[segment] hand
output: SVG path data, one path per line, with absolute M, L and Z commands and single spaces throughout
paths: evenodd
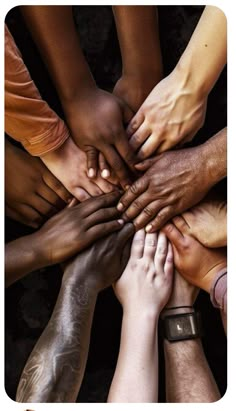
M 127 132 L 131 138 L 130 144 L 134 151 L 139 149 L 138 156 L 141 160 L 147 158 L 157 151 L 159 153 L 166 151 L 180 143 L 184 143 L 191 140 L 204 123 L 207 103 L 207 97 L 203 95 L 192 85 L 188 83 L 189 79 L 184 77 L 184 75 L 175 69 L 171 74 L 162 80 L 152 91 L 131 121 L 128 127 Z
M 139 230 L 135 235 L 132 244 L 130 258 L 126 267 L 121 277 L 117 282 L 114 287 L 116 295 L 122 305 L 125 312 L 133 312 L 137 314 L 140 310 L 158 315 L 165 305 L 171 293 L 173 269 L 173 257 L 171 245 L 168 242 L 166 237 L 163 233 L 145 234 L 145 230 Z
M 146 98 L 153 88 L 158 82 L 160 79 L 158 75 L 152 76 L 146 73 L 142 76 L 136 74 L 123 74 L 117 82 L 114 87 L 113 94 L 124 101 L 129 107 L 133 113 L 136 113 Z
M 189 234 L 196 239 L 206 247 L 211 247 L 215 248 L 227 246 L 227 203 L 224 201 L 216 200 L 212 200 L 208 199 L 210 200 L 205 200 L 189 210 L 183 213 L 183 217 L 189 227 Z
M 127 164 L 131 169 L 137 161 L 129 145 L 127 136 L 124 127 L 124 123 L 128 123 L 132 116 L 130 109 L 119 99 L 113 95 L 97 88 L 93 88 L 80 93 L 79 97 L 72 102 L 63 105 L 65 111 L 67 122 L 75 142 L 87 155 L 88 176 L 93 178 L 97 175 L 98 161 L 98 150 L 103 154 L 106 160 L 113 170 L 119 179 L 123 187 L 131 183 L 128 173 Z
M 105 180 L 99 175 L 92 181 L 87 177 L 87 167 L 86 156 L 84 152 L 78 148 L 71 138 L 68 138 L 63 145 L 56 150 L 41 157 L 42 160 L 48 168 L 65 186 L 74 196 L 78 200 L 82 202 L 91 197 L 96 196 L 113 191 L 117 187 Z
M 5 151 L 6 156 L 5 161 L 5 189 L 6 211 L 7 216 L 17 221 L 35 228 L 42 224 L 46 219 L 55 214 L 60 210 L 65 207 L 68 202 L 72 200 L 72 196 L 56 178 L 51 173 L 38 158 L 32 156 L 7 141 Z
M 115 204 L 120 196 L 120 192 L 115 192 L 90 199 L 76 206 L 65 209 L 46 222 L 42 228 L 37 232 L 33 234 L 34 239 L 32 240 L 40 258 L 44 261 L 45 266 L 63 262 L 90 245 L 96 240 L 121 228 L 123 224 L 123 220 L 119 218 L 119 214 L 116 209 Z
M 160 155 L 153 159 L 147 160 L 137 166 L 140 170 L 144 170 L 151 165 L 144 175 L 133 184 L 122 197 L 118 206 L 119 211 L 125 211 L 124 218 L 134 220 L 135 228 L 139 229 L 149 223 L 145 231 L 153 232 L 159 229 L 171 218 L 199 202 L 205 195 L 210 188 L 202 151 L 202 145 L 198 147 L 167 152 Z
M 192 237 L 190 235 L 188 226 L 184 219 L 180 216 L 178 216 L 173 219 L 173 223 L 167 224 L 163 229 L 163 231 L 171 242 L 172 244 L 174 255 L 174 263 L 176 268 L 179 272 L 187 281 L 196 286 L 203 289 L 209 293 L 212 282 L 217 272 L 226 266 L 226 249 L 222 248 L 216 249 L 210 249 L 205 247 Z
M 134 233 L 134 226 L 130 223 L 124 226 L 120 231 L 109 235 L 96 242 L 68 263 L 63 278 L 63 282 L 67 284 L 74 284 L 78 282 L 86 282 L 89 287 L 89 289 L 96 293 L 106 288 L 119 278 L 128 260 L 130 244 L 129 239 Z M 103 235 L 105 234 L 104 229 L 99 231 L 103 231 Z

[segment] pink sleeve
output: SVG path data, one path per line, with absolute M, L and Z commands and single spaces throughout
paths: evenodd
M 210 295 L 211 301 L 214 307 L 221 309 L 225 314 L 227 310 L 227 268 L 223 268 L 225 269 L 220 270 L 216 275 L 211 286 Z

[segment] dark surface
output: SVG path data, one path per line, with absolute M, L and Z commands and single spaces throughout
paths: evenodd
M 5 353 L 6 363 L 5 387 L 8 395 L 14 399 L 21 372 L 32 349 L 48 321 L 54 306 L 60 286 L 61 274 L 60 268 L 56 266 L 51 268 L 32 273 L 24 279 L 6 290 L 6 349 Z M 106 402 L 106 397 L 115 367 L 119 346 L 121 318 L 121 309 L 111 289 L 104 292 L 99 296 L 95 312 L 89 356 L 85 377 L 78 399 L 82 402 Z M 121 69 L 120 53 L 111 8 L 107 6 L 82 6 L 73 8 L 75 19 L 81 38 L 81 42 L 92 71 L 99 86 L 110 90 L 120 75 Z M 199 6 L 161 6 L 159 10 L 161 44 L 164 62 L 164 70 L 166 76 L 174 67 L 185 48 L 200 17 L 203 8 Z M 211 306 L 208 296 L 201 292 L 196 306 L 202 311 L 205 334 L 203 341 L 206 355 L 222 394 L 226 388 L 226 341 L 218 312 Z M 7 19 L 8 25 L 22 53 L 27 66 L 42 95 L 61 116 L 62 112 L 57 96 L 50 79 L 20 15 L 18 7 L 9 12 Z M 226 93 L 226 68 L 219 79 L 209 98 L 206 122 L 203 129 L 196 136 L 194 145 L 210 137 L 226 125 L 227 118 Z M 32 231 L 28 228 L 6 218 L 6 242 Z M 164 365 L 162 349 L 160 351 L 160 401 L 165 401 L 164 378 Z M 224 195 L 226 196 L 226 181 L 220 185 Z

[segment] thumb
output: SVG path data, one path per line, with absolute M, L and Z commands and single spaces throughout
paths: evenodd
M 118 233 L 117 238 L 117 242 L 118 248 L 123 248 L 128 240 L 133 234 L 134 236 L 135 230 L 134 225 L 131 223 L 127 223 Z
M 157 157 L 152 157 L 154 158 L 150 158 L 136 164 L 135 163 L 135 168 L 140 171 L 145 171 L 149 169 L 157 160 Z

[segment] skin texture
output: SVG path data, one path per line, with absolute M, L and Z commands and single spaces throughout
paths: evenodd
M 128 167 L 132 167 L 137 161 L 129 146 L 124 124 L 129 122 L 132 116 L 132 112 L 124 102 L 115 96 L 97 88 L 81 49 L 78 36 L 73 19 L 72 6 L 23 6 L 22 11 L 34 39 L 46 63 L 59 95 L 73 140 L 87 155 L 88 176 L 92 178 L 96 176 L 98 165 L 98 151 L 102 152 L 104 156 L 124 187 L 130 182 Z
M 68 189 L 74 196 L 78 200 L 82 202 L 91 197 L 97 196 L 106 193 L 110 192 L 116 189 L 116 186 L 106 181 L 98 174 L 97 177 L 92 180 L 89 179 L 87 173 L 87 162 L 85 153 L 81 150 L 78 147 L 71 138 L 68 138 L 64 144 L 58 149 L 49 153 L 41 158 L 44 163 L 47 167 Z M 112 181 L 116 184 L 116 180 Z
M 191 140 L 204 123 L 208 95 L 212 89 L 225 65 L 227 57 L 227 39 L 226 18 L 224 14 L 220 9 L 207 5 L 186 49 L 176 67 L 171 74 L 159 83 L 152 91 L 131 121 L 127 131 L 131 138 L 130 143 L 132 148 L 137 151 L 139 159 L 145 159 L 157 151 L 160 153 L 170 149 L 180 143 L 182 144 Z M 199 61 L 204 63 L 199 65 Z
M 118 210 L 125 212 L 122 216 L 126 219 L 134 219 L 136 230 L 146 226 L 146 231 L 153 232 L 159 229 L 169 220 L 174 216 L 184 211 L 198 203 L 216 183 L 226 176 L 227 170 L 227 160 L 226 149 L 227 141 L 225 129 L 224 129 L 205 143 L 197 147 L 166 152 L 154 158 L 146 160 L 135 167 L 141 171 L 145 171 L 144 175 L 134 182 L 122 197 L 118 205 Z
M 163 233 L 158 234 L 145 234 L 145 230 L 140 230 L 135 235 L 132 244 L 130 258 L 126 267 L 121 277 L 117 282 L 114 287 L 116 295 L 122 305 L 123 310 L 123 314 L 120 349 L 116 368 L 108 398 L 108 402 L 157 402 L 158 398 L 158 335 L 156 327 L 160 312 L 167 302 L 171 292 L 173 269 L 173 257 L 171 247 Z
M 51 216 L 55 214 L 60 210 L 65 207 L 68 202 L 72 200 L 72 196 L 64 187 L 44 165 L 40 159 L 33 157 L 26 152 L 16 147 L 6 140 L 5 145 L 5 190 L 6 214 L 13 219 L 30 226 L 36 228 Z
M 213 249 L 207 248 L 190 236 L 188 226 L 185 221 L 181 216 L 178 216 L 173 219 L 173 222 L 166 225 L 163 230 L 172 244 L 174 255 L 174 263 L 177 270 L 186 280 L 209 293 L 210 291 L 211 285 L 217 272 L 226 267 L 226 248 Z
M 20 238 L 7 244 L 5 251 L 5 267 L 6 285 L 8 286 L 31 271 L 47 266 L 60 263 L 70 258 L 93 243 L 98 239 L 120 229 L 124 223 L 120 218 L 115 205 L 120 194 L 115 192 L 109 194 L 90 199 L 79 205 L 65 209 L 53 217 L 44 224 L 40 230 L 31 235 Z
M 113 6 L 113 11 L 118 35 L 122 58 L 122 76 L 117 82 L 114 88 L 113 93 L 124 101 L 131 109 L 135 114 L 153 88 L 162 78 L 162 59 L 160 47 L 157 10 L 155 6 Z M 140 30 L 141 26 L 145 27 L 145 30 Z
M 119 277 L 127 261 L 124 257 L 127 241 L 134 231 L 132 224 L 128 224 L 118 233 L 114 233 L 95 243 L 91 247 L 84 251 L 68 264 L 63 277 L 61 289 L 51 318 L 47 326 L 33 350 L 22 373 L 17 392 L 16 401 L 21 402 L 75 402 L 82 382 L 87 359 L 92 321 L 97 295 L 101 290 L 107 287 Z M 47 366 L 51 363 L 52 367 Z
M 216 401 L 220 399 L 220 394 L 211 371 L 207 362 L 200 339 L 188 340 L 171 343 L 164 339 L 165 368 L 166 382 L 166 401 L 169 403 L 192 403 L 202 402 L 206 403 Z M 171 296 L 165 308 L 176 307 L 185 305 L 188 306 L 193 306 L 198 293 L 198 289 L 190 284 L 176 271 L 174 278 L 172 292 Z M 192 312 L 194 309 L 186 309 L 180 308 L 175 310 L 171 310 L 171 314 Z M 170 315 L 170 311 L 166 310 L 162 311 L 162 318 L 166 315 Z
M 227 246 L 227 204 L 225 201 L 217 200 L 211 200 L 209 199 L 200 203 L 196 206 L 185 212 L 182 215 L 188 226 L 188 232 L 197 240 L 202 243 L 205 247 L 216 248 L 223 247 Z

